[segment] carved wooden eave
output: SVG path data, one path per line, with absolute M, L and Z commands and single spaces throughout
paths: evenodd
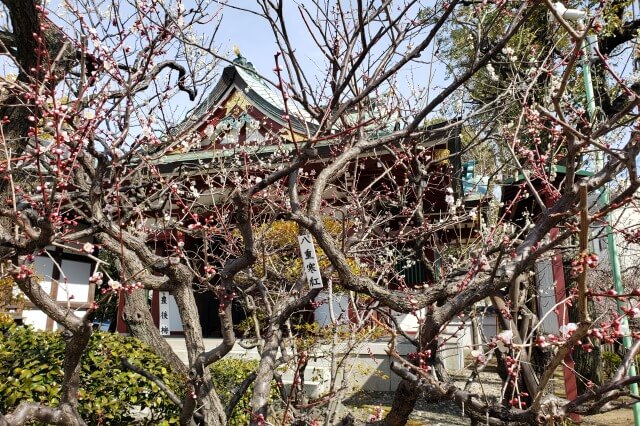
M 263 162 L 266 168 L 279 167 L 291 161 L 296 149 L 294 141 L 301 142 L 316 134 L 318 126 L 305 111 L 290 99 L 286 104 L 282 94 L 265 82 L 246 59 L 240 56 L 224 69 L 219 80 L 205 100 L 188 115 L 186 119 L 167 136 L 167 141 L 173 148 L 173 152 L 153 160 L 162 174 L 185 177 L 202 176 L 222 170 L 233 171 L 238 158 L 252 158 Z M 431 167 L 447 174 L 456 172 L 460 167 L 458 158 L 454 154 L 460 151 L 459 127 L 447 122 L 430 126 L 424 130 L 433 129 L 414 140 L 415 146 L 432 151 L 430 155 L 434 160 Z M 364 129 L 368 138 L 383 137 L 398 129 L 401 121 L 396 111 L 377 110 L 372 101 L 370 108 L 346 117 L 343 124 L 353 121 L 354 125 L 361 122 L 371 123 Z M 313 168 L 326 161 L 330 161 L 341 148 L 344 132 L 336 127 L 336 138 L 324 137 L 313 143 L 317 158 L 308 167 Z M 365 163 L 371 173 L 375 173 L 376 164 L 389 156 L 393 147 L 381 146 L 373 150 L 361 153 L 356 161 L 360 164 Z M 225 132 L 231 133 L 230 139 Z
M 267 84 L 257 73 L 250 62 L 241 56 L 237 57 L 231 65 L 224 68 L 221 78 L 204 101 L 193 110 L 189 115 L 172 133 L 172 138 L 177 140 L 187 137 L 196 130 L 201 134 L 210 126 L 214 126 L 228 117 L 240 115 L 246 113 L 254 119 L 259 120 L 264 127 L 272 127 L 275 132 L 290 126 L 297 137 L 302 138 L 316 131 L 317 126 L 303 109 L 293 102 L 289 101 L 286 105 L 282 95 L 270 88 Z M 284 139 L 291 139 L 290 131 L 286 132 L 290 135 Z

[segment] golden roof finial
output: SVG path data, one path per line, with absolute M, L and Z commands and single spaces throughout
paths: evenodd
M 232 48 L 232 49 L 234 53 L 237 57 L 241 57 L 242 56 L 241 53 L 239 46 L 235 45 Z

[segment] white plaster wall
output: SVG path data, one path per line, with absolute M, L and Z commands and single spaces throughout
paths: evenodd
M 535 270 L 539 297 L 538 302 L 539 311 L 543 320 L 542 321 L 545 333 L 559 334 L 559 326 L 558 317 L 554 309 L 556 302 L 555 291 L 556 283 L 554 279 L 551 259 L 543 259 L 535 264 Z
M 397 320 L 400 326 L 406 333 L 411 334 L 417 334 L 420 326 L 420 322 L 425 316 L 426 311 L 427 310 L 423 309 L 412 313 L 404 314 L 395 312 L 391 313 L 393 314 Z
M 315 310 L 314 315 L 315 321 L 322 327 L 331 324 L 329 297 L 328 291 L 321 291 L 315 300 L 325 302 L 322 304 Z M 333 297 L 332 306 L 335 319 L 339 322 L 348 320 L 349 302 L 349 297 L 345 294 L 334 294 Z
M 41 287 L 45 292 L 49 293 L 51 289 L 51 274 L 53 271 L 53 261 L 49 257 L 43 256 L 36 256 L 34 263 L 35 273 L 41 280 Z
M 623 272 L 628 269 L 640 266 L 638 259 L 640 255 L 640 244 L 627 241 L 622 233 L 616 231 L 616 241 L 618 248 L 618 254 L 621 266 Z M 622 230 L 626 232 L 633 233 L 640 230 L 640 214 L 634 207 L 628 207 L 615 211 L 612 215 L 612 226 L 617 230 Z M 606 239 L 604 246 L 605 251 L 602 255 L 606 256 Z
M 174 296 L 170 295 L 169 298 L 169 308 L 170 332 L 182 332 L 183 328 L 179 312 Z
M 62 301 L 72 300 L 78 302 L 88 302 L 89 283 L 88 280 L 91 274 L 91 264 L 85 262 L 81 262 L 63 259 L 61 263 L 62 270 L 59 282 L 57 300 Z
M 24 309 L 22 314 L 23 318 L 24 325 L 29 325 L 38 330 L 45 330 L 46 326 L 47 319 L 47 315 L 43 311 L 37 310 L 28 310 Z

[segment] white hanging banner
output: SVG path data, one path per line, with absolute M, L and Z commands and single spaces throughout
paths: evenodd
M 309 287 L 312 289 L 323 288 L 323 285 L 315 250 L 312 238 L 309 234 L 298 236 L 301 254 L 302 254 L 303 266 Z
M 159 291 L 159 314 L 160 318 L 159 322 L 160 334 L 163 335 L 170 335 L 170 328 L 169 305 L 169 292 L 165 291 Z

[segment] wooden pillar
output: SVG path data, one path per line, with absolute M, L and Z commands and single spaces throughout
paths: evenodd
M 551 259 L 554 280 L 555 282 L 555 295 L 556 303 L 561 303 L 556 307 L 556 313 L 559 325 L 561 327 L 569 323 L 568 311 L 569 307 L 566 302 L 562 303 L 561 302 L 567 298 L 565 277 L 564 272 L 563 258 L 560 251 L 556 251 Z M 577 381 L 575 373 L 575 364 L 572 357 L 572 351 L 564 358 L 563 373 L 566 397 L 569 400 L 573 400 L 578 396 L 577 387 Z M 550 233 L 551 238 L 555 238 L 558 233 L 558 228 L 553 228 Z M 575 421 L 580 421 L 580 415 L 571 415 L 571 419 Z
M 160 313 L 159 304 L 159 291 L 155 290 L 151 290 L 152 292 L 151 310 L 151 314 L 153 319 L 153 321 L 156 327 L 159 327 L 160 322 L 159 321 L 159 311 Z
M 128 333 L 129 331 L 126 323 L 123 318 L 124 304 L 124 299 L 126 296 L 125 292 L 121 292 L 118 297 L 117 322 L 117 327 L 116 329 L 118 333 Z M 152 293 L 151 313 L 155 326 L 159 328 L 159 292 L 151 289 Z

